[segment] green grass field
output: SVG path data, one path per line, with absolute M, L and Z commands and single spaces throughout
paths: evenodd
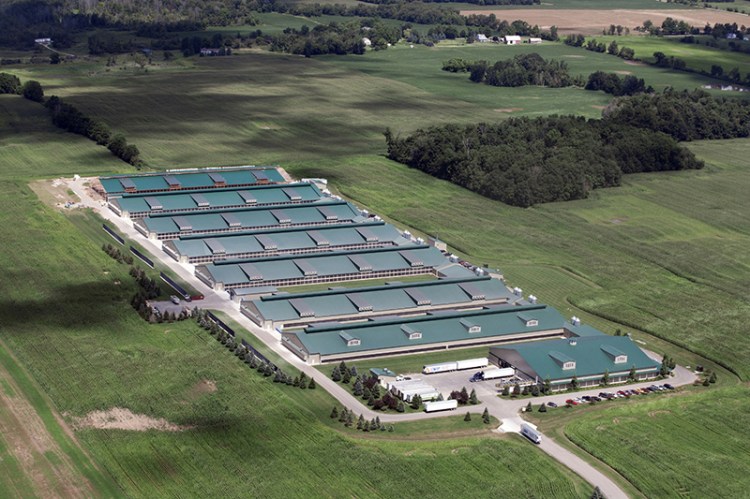
M 630 36 L 596 36 L 591 37 L 608 45 L 615 40 L 620 47 L 625 46 L 633 49 L 637 58 L 651 63 L 654 59 L 653 54 L 660 51 L 668 56 L 673 56 L 685 61 L 688 68 L 710 72 L 712 64 L 722 66 L 726 74 L 733 68 L 738 68 L 743 78 L 750 70 L 750 56 L 744 53 L 718 49 L 697 44 L 686 44 L 679 41 L 680 37 Z
M 382 158 L 385 126 L 404 133 L 431 124 L 501 120 L 514 107 L 520 115 L 567 111 L 594 117 L 608 100 L 603 94 L 533 88 L 507 94 L 440 70 L 441 61 L 453 57 L 505 58 L 507 47 L 403 48 L 359 57 L 313 59 L 261 53 L 183 62 L 144 73 L 105 70 L 100 62 L 7 68 L 23 77 L 40 79 L 48 95 L 59 94 L 137 144 L 150 168 L 281 162 L 294 176 L 325 176 L 339 192 L 387 218 L 438 236 L 472 261 L 500 268 L 511 284 L 610 333 L 621 327 L 656 351 L 669 350 L 682 364 L 705 361 L 658 338 L 663 338 L 719 361 L 746 379 L 750 374 L 750 342 L 742 333 L 750 317 L 745 291 L 750 281 L 748 261 L 750 139 L 689 144 L 709 165 L 705 170 L 629 176 L 621 188 L 596 191 L 590 199 L 521 209 L 505 206 Z M 126 271 L 98 248 L 107 238 L 101 230 L 79 231 L 84 218 L 71 218 L 42 205 L 26 185 L 27 179 L 127 170 L 102 147 L 52 128 L 40 106 L 10 95 L 0 98 L 0 207 L 6 230 L 0 287 L 0 328 L 5 342 L 59 410 L 73 417 L 116 406 L 197 428 L 179 433 L 82 430 L 76 434 L 102 469 L 102 477 L 130 496 L 276 496 L 302 488 L 346 496 L 402 495 L 414 481 L 445 484 L 434 495 L 587 496 L 590 487 L 521 440 L 472 437 L 414 442 L 397 440 L 363 439 L 326 421 L 333 403 L 328 395 L 278 387 L 245 368 L 209 336 L 188 323 L 147 326 L 126 304 L 135 289 Z M 550 44 L 543 56 L 567 58 L 577 72 L 620 67 L 655 83 L 689 88 L 703 81 L 690 75 L 625 64 L 620 59 Z M 717 487 L 733 479 L 743 455 L 729 456 L 731 465 L 717 467 L 711 476 Z M 698 413 L 685 438 L 699 438 L 711 415 Z M 404 357 L 387 361 L 394 371 L 421 363 L 422 359 Z M 195 393 L 194 386 L 205 379 L 216 381 L 217 393 Z M 599 439 L 590 444 L 593 453 L 612 462 Z M 637 474 L 642 467 L 624 460 L 622 473 Z M 405 436 L 428 430 L 406 427 Z M 726 371 L 719 372 L 722 381 L 735 382 Z M 732 430 L 747 439 L 746 428 Z
M 750 446 L 746 437 L 746 422 L 750 409 L 748 388 L 744 386 L 711 391 L 702 395 L 650 399 L 641 403 L 616 406 L 585 417 L 572 419 L 565 427 L 565 433 L 573 442 L 602 460 L 622 474 L 647 497 L 741 497 L 746 495 L 750 485 Z

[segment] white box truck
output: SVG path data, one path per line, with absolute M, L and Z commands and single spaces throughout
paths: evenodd
M 484 371 L 482 379 L 485 380 L 512 377 L 515 373 L 514 368 L 491 368 Z
M 541 438 L 541 434 L 538 430 L 536 426 L 527 422 L 521 423 L 521 434 L 536 444 L 540 444 L 542 439 Z
M 456 369 L 459 370 L 471 369 L 480 368 L 486 367 L 489 363 L 487 358 L 477 358 L 473 359 L 461 360 L 456 362 Z
M 428 402 L 424 403 L 425 412 L 429 413 L 432 412 L 447 410 L 455 410 L 458 406 L 458 400 L 445 400 L 443 401 Z

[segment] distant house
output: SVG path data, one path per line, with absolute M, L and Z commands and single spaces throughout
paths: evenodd
M 485 35 L 480 33 L 476 35 L 476 41 L 479 42 L 485 43 L 490 41 L 490 39 Z
M 200 51 L 200 55 L 203 56 L 215 56 L 220 55 L 220 49 L 208 48 L 201 48 Z
M 532 44 L 542 44 L 542 38 L 534 37 L 530 37 L 529 39 L 529 43 Z
M 521 37 L 518 35 L 505 35 L 504 40 L 505 44 L 509 45 L 513 45 L 520 44 L 521 42 Z
M 35 39 L 35 44 L 46 45 L 48 45 L 52 43 L 52 39 L 50 38 L 39 38 Z
M 726 39 L 730 39 L 732 40 L 737 39 L 737 34 L 735 33 L 729 33 L 726 35 Z
M 372 43 L 370 39 L 366 37 L 363 37 L 362 39 L 362 43 L 366 46 L 368 47 L 372 45 Z

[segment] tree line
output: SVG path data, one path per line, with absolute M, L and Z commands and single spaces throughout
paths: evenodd
M 536 53 L 517 55 L 510 59 L 497 61 L 494 65 L 490 65 L 485 61 L 479 61 L 463 64 L 470 73 L 470 80 L 477 83 L 483 82 L 489 85 L 505 87 L 516 87 L 530 85 L 546 86 L 555 88 L 571 86 L 576 84 L 583 85 L 579 78 L 571 77 L 568 72 L 567 65 L 564 61 L 550 60 L 545 59 Z M 444 64 L 444 69 L 451 70 L 453 66 Z
M 52 96 L 45 100 L 43 87 L 38 81 L 30 80 L 23 83 L 14 75 L 7 73 L 0 73 L 0 94 L 20 94 L 26 99 L 43 104 L 50 114 L 54 125 L 69 132 L 84 136 L 94 141 L 99 145 L 105 146 L 117 157 L 139 168 L 143 165 L 138 148 L 132 144 L 128 144 L 126 138 L 120 134 L 113 135 L 110 129 L 104 122 L 89 117 L 72 105 L 65 102 L 57 96 Z
M 539 203 L 586 198 L 592 189 L 620 185 L 622 175 L 628 173 L 668 170 L 696 169 L 703 167 L 703 163 L 666 133 L 624 124 L 617 120 L 593 120 L 572 116 L 551 116 L 534 118 L 512 118 L 500 123 L 463 126 L 449 125 L 418 130 L 408 137 L 396 137 L 389 131 L 385 131 L 389 158 L 461 186 L 485 196 L 515 206 L 526 207 Z

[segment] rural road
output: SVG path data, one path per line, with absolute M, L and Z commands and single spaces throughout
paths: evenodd
M 428 413 L 390 414 L 373 411 L 350 393 L 347 386 L 335 382 L 313 367 L 307 364 L 282 345 L 279 334 L 260 328 L 241 313 L 238 304 L 228 299 L 227 292 L 216 292 L 195 277 L 193 265 L 179 263 L 162 251 L 161 242 L 148 239 L 135 230 L 130 220 L 122 218 L 110 211 L 103 200 L 92 198 L 84 184 L 91 179 L 81 178 L 77 180 L 63 179 L 81 200 L 81 205 L 91 208 L 107 221 L 123 235 L 139 243 L 155 258 L 175 272 L 181 279 L 190 284 L 205 296 L 200 308 L 223 312 L 250 332 L 287 362 L 310 377 L 314 377 L 318 386 L 327 391 L 343 405 L 368 419 L 379 417 L 382 422 L 391 423 L 444 417 L 455 413 L 450 412 Z M 626 494 L 611 480 L 587 462 L 543 435 L 540 449 L 579 475 L 591 484 L 599 487 L 608 499 L 627 498 Z M 498 432 L 519 432 L 523 420 L 519 415 L 530 399 L 503 400 L 499 398 L 493 384 L 477 383 L 476 387 L 478 398 L 483 402 L 471 408 L 472 412 L 482 412 L 485 408 L 502 422 Z M 677 366 L 669 383 L 675 386 L 690 384 L 695 380 L 695 375 L 683 366 Z M 562 394 L 533 398 L 533 403 L 537 408 L 541 403 L 554 402 L 562 407 L 571 394 Z M 601 391 L 600 386 L 589 390 L 576 392 L 576 396 L 595 395 Z M 655 382 L 649 381 L 628 385 L 628 388 L 647 387 Z M 660 361 L 659 356 L 650 351 L 646 354 Z

